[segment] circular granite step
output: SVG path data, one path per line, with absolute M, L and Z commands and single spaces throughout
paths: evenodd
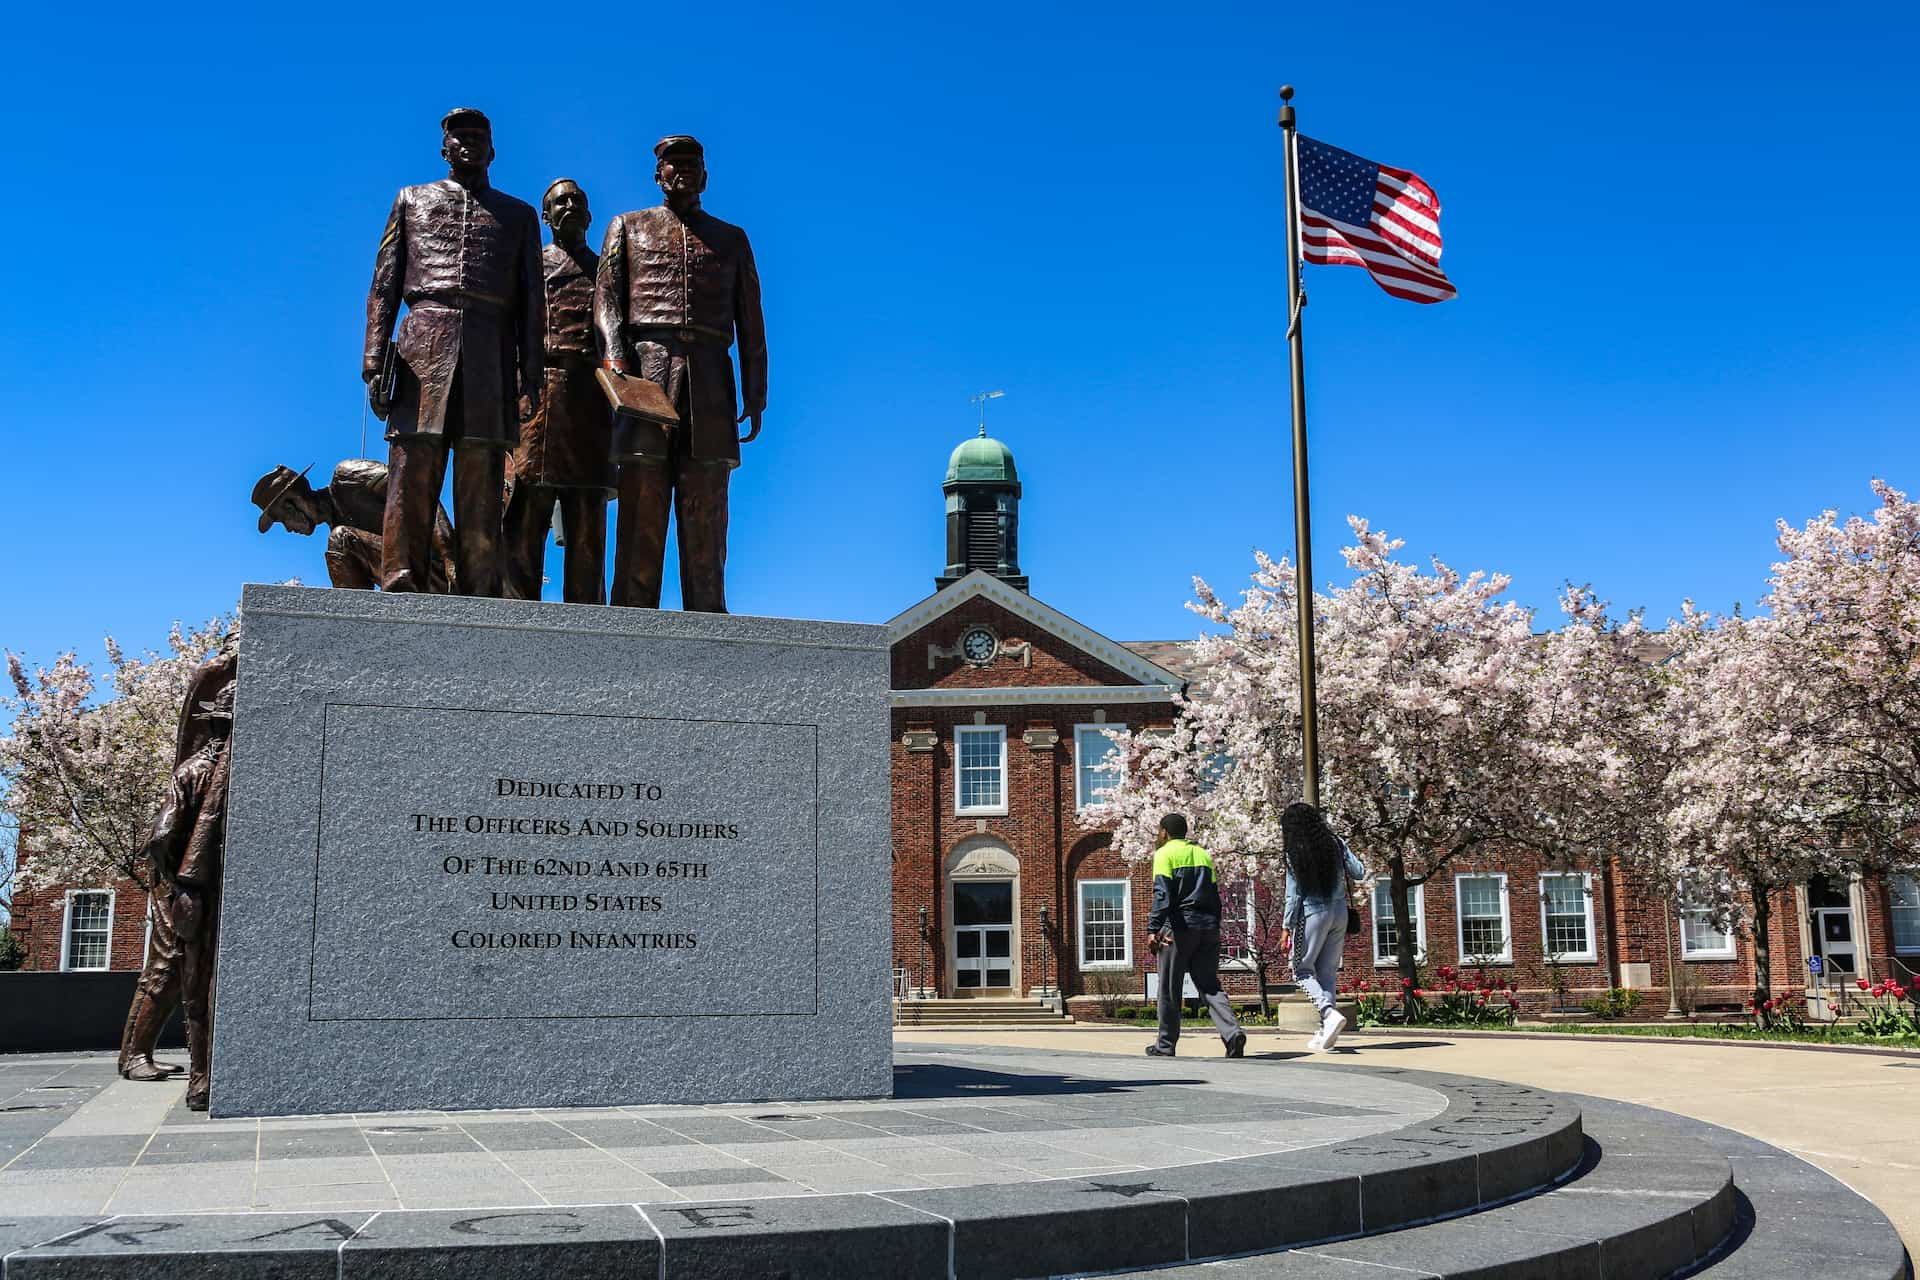
M 1580 1110 L 1572 1101 L 1525 1087 L 1426 1073 L 1351 1069 L 1272 1058 L 1155 1060 L 1028 1050 L 918 1048 L 901 1056 L 895 1098 L 884 1102 L 396 1115 L 233 1121 L 165 1109 L 166 1085 L 112 1084 L 0 1169 L 0 1205 L 39 1212 L 0 1220 L 6 1278 L 102 1274 L 414 1276 L 432 1251 L 491 1275 L 1024 1276 L 1180 1262 L 1199 1255 L 1280 1247 L 1480 1211 L 1544 1189 L 1575 1171 L 1584 1156 Z M 376 1187 L 348 1182 L 376 1164 L 387 1186 Z M 142 1106 L 159 1121 L 141 1133 Z

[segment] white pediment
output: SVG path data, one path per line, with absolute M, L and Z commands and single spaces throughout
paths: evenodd
M 1182 690 L 1186 680 L 1032 597 L 1028 592 L 1018 590 L 983 570 L 977 570 L 904 611 L 887 623 L 891 642 L 897 644 L 957 608 L 977 598 L 986 599 L 1143 685 Z

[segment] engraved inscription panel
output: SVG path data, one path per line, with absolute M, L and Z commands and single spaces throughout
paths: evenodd
M 313 957 L 307 1016 L 314 1021 L 656 1017 L 816 1013 L 818 998 L 817 729 L 804 725 L 329 703 L 325 709 L 320 797 L 314 832 Z

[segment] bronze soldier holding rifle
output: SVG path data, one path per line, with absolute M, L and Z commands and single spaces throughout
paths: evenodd
M 490 123 L 477 109 L 459 108 L 443 117 L 443 155 L 450 165 L 448 178 L 400 190 L 380 244 L 368 300 L 363 369 L 372 410 L 386 421 L 390 453 L 380 586 L 387 591 L 430 591 L 434 513 L 451 451 L 457 588 L 463 595 L 498 596 L 503 592 L 501 532 L 505 456 L 518 442 L 518 418 L 531 416 L 541 396 L 545 315 L 537 216 L 530 206 L 489 186 L 487 170 L 494 155 Z M 396 336 L 392 331 L 403 300 L 408 308 Z

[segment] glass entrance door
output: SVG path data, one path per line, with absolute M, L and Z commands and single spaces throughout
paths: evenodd
M 982 994 L 1012 989 L 1014 981 L 1012 962 L 1013 886 L 1011 881 L 955 881 L 954 888 L 955 994 Z
M 1832 876 L 1813 877 L 1807 888 L 1813 954 L 1822 960 L 1821 971 L 1816 985 L 1850 986 L 1858 975 L 1858 948 L 1855 940 L 1849 886 L 1846 880 Z
M 1857 947 L 1853 935 L 1851 910 L 1846 908 L 1820 908 L 1814 910 L 1814 949 L 1823 959 L 1822 978 L 1827 986 L 1840 986 L 1851 984 L 1857 976 Z

